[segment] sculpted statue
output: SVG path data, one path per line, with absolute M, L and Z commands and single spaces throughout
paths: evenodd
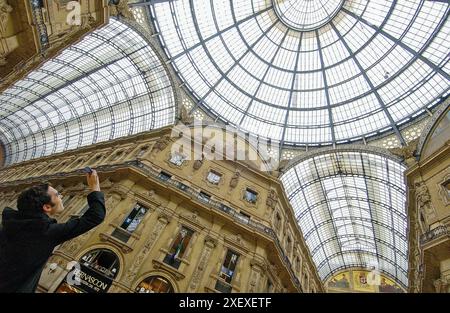
M 239 170 L 236 170 L 233 176 L 230 181 L 230 184 L 229 184 L 231 188 L 235 188 L 237 185 L 239 181 L 240 176 L 241 174 Z
M 388 149 L 392 154 L 396 155 L 404 159 L 405 160 L 413 159 L 415 156 L 416 151 L 419 138 L 415 138 L 417 139 L 411 141 L 408 145 L 397 148 Z
M 13 10 L 12 6 L 8 5 L 6 1 L 7 0 L 0 0 L 0 38 L 3 38 L 6 30 L 6 26 L 8 21 L 8 17 L 9 13 Z M 5 52 L 1 46 L 4 44 L 0 44 L 0 62 L 0 66 L 5 65 L 6 65 L 6 60 L 5 56 L 8 52 L 8 48 L 6 48 Z M 3 40 L 5 39 L 0 39 Z
M 271 208 L 274 209 L 275 209 L 277 203 L 278 197 L 278 196 L 275 190 L 274 189 L 270 189 L 269 192 L 266 202 L 266 205 Z
M 423 181 L 420 181 L 415 183 L 415 189 L 416 201 L 417 207 L 424 216 L 427 222 L 428 223 L 430 219 L 434 218 L 435 217 L 435 213 L 431 202 L 431 196 L 428 189 L 426 185 Z
M 164 135 L 163 137 L 159 138 L 152 148 L 152 152 L 158 152 L 162 151 L 169 145 L 170 141 L 170 136 L 168 135 Z
M 199 159 L 195 160 L 193 165 L 193 169 L 196 170 L 200 169 L 203 164 L 204 160 L 204 156 L 203 153 L 201 159 Z
M 110 0 L 111 8 L 111 15 L 114 16 L 119 16 L 123 17 L 127 19 L 134 20 L 134 17 L 128 5 L 128 0 L 112 0 L 111 2 Z
M 181 105 L 180 120 L 181 122 L 186 125 L 192 124 L 194 121 L 194 117 L 190 115 L 186 107 L 183 105 L 182 107 Z

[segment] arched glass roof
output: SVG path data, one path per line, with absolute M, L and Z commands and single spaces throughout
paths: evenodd
M 294 209 L 297 220 L 317 268 L 319 275 L 324 281 L 343 268 L 375 268 L 391 277 L 404 287 L 408 287 L 408 254 L 406 204 L 406 189 L 403 173 L 406 168 L 395 160 L 371 152 L 342 150 L 336 150 L 322 153 L 317 153 L 308 158 L 300 160 L 283 174 L 281 179 L 289 199 Z
M 6 164 L 22 161 L 149 130 L 174 123 L 176 109 L 172 85 L 166 70 L 158 57 L 141 35 L 121 22 L 111 18 L 109 25 L 93 32 L 52 59 L 0 94 L 0 141 L 4 144 L 6 152 Z
M 196 99 L 198 105 L 214 117 L 248 132 L 276 140 L 285 145 L 324 145 L 358 140 L 387 132 L 395 132 L 403 144 L 398 125 L 415 119 L 449 93 L 449 5 L 446 1 L 348 0 L 299 1 L 281 0 L 222 1 L 218 0 L 178 0 L 174 1 L 147 1 L 152 23 L 173 67 Z

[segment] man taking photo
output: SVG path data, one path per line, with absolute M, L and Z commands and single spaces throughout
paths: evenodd
M 20 194 L 17 201 L 17 211 L 10 208 L 5 208 L 2 215 L 2 227 L 0 227 L 0 292 L 35 292 L 43 269 L 48 259 L 52 254 L 55 247 L 88 231 L 103 222 L 106 213 L 104 196 L 100 189 L 99 179 L 96 170 L 91 170 L 87 175 L 87 183 L 91 190 L 87 197 L 89 208 L 81 217 L 73 219 L 65 223 L 58 223 L 52 216 L 64 210 L 62 198 L 58 191 L 47 184 L 38 185 L 27 189 Z

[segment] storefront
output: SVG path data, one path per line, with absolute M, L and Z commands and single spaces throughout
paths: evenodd
M 136 287 L 135 292 L 138 293 L 173 293 L 174 289 L 171 283 L 165 278 L 161 276 L 150 276 L 146 278 Z
M 75 264 L 55 291 L 57 293 L 105 293 L 108 291 L 117 275 L 120 267 L 119 259 L 115 253 L 108 249 L 95 249 L 85 254 L 79 261 L 79 263 Z

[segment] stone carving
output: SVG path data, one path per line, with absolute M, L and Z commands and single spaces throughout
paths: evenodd
M 152 149 L 152 152 L 155 153 L 163 151 L 169 145 L 170 141 L 170 137 L 169 135 L 165 135 L 163 136 L 157 140 Z
M 408 145 L 397 148 L 388 149 L 391 153 L 404 159 L 408 166 L 415 162 L 415 157 L 417 149 L 419 138 L 416 138 L 408 143 Z
M 130 20 L 134 21 L 135 20 L 133 15 L 128 5 L 128 0 L 113 0 L 111 1 L 110 2 L 111 14 L 112 16 L 123 17 Z
M 204 154 L 202 154 L 202 156 L 200 160 L 195 160 L 193 164 L 193 169 L 196 170 L 200 169 L 203 164 L 204 160 Z
M 156 241 L 159 237 L 162 231 L 168 223 L 168 219 L 164 216 L 160 216 L 152 232 L 145 243 L 143 248 L 139 252 L 133 263 L 128 270 L 124 276 L 124 283 L 129 286 L 133 281 L 138 272 L 138 271 L 148 254 L 152 249 Z
M 436 293 L 450 293 L 450 279 L 443 278 L 441 277 L 433 282 L 434 286 L 436 290 Z
M 190 291 L 195 292 L 200 282 L 209 260 L 211 254 L 216 245 L 216 241 L 214 239 L 210 238 L 206 238 L 205 241 L 204 248 L 200 257 L 196 268 L 195 269 L 190 282 L 189 287 Z
M 436 217 L 436 213 L 432 205 L 431 200 L 431 196 L 427 187 L 424 181 L 420 181 L 415 183 L 415 188 L 416 202 L 418 210 L 421 212 L 427 224 L 429 225 L 431 220 Z
M 269 192 L 266 202 L 267 207 L 274 209 L 276 208 L 276 205 L 278 200 L 278 196 L 275 190 L 274 189 L 270 189 Z
M 261 267 L 257 264 L 252 264 L 251 269 L 251 273 L 249 281 L 248 292 L 251 293 L 259 292 L 260 291 L 259 288 L 261 277 L 261 271 L 262 271 Z
M 5 44 L 3 41 L 5 36 L 7 21 L 8 23 L 9 13 L 11 13 L 13 9 L 9 4 L 8 4 L 6 0 L 0 0 L 0 37 L 2 40 L 0 47 L 1 48 L 0 55 L 0 66 L 5 65 L 6 61 L 5 56 L 8 52 L 6 45 L 6 41 Z
M 115 209 L 118 204 L 122 199 L 121 195 L 120 195 L 116 193 L 112 193 L 106 200 L 106 208 L 107 212 L 108 212 Z
M 75 253 L 79 250 L 82 245 L 88 238 L 92 233 L 92 231 L 89 231 L 69 241 L 62 244 L 61 249 L 62 251 L 71 256 L 75 256 Z
M 450 204 L 450 174 L 447 174 L 441 181 L 438 185 L 438 194 L 442 201 L 445 206 L 446 204 L 446 206 Z
M 231 178 L 229 186 L 232 188 L 235 188 L 237 185 L 239 181 L 241 174 L 239 170 L 236 170 L 232 178 Z
M 180 112 L 180 117 L 179 119 L 183 124 L 188 125 L 193 123 L 194 121 L 194 117 L 190 115 L 186 107 L 184 106 L 182 106 Z

